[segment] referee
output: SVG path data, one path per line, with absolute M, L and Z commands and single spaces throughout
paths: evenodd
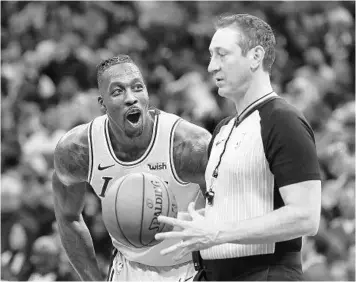
M 238 115 L 222 120 L 215 130 L 209 148 L 210 157 L 205 174 L 207 189 L 206 195 L 207 203 L 204 216 L 194 210 L 194 206 L 190 204 L 189 211 L 193 221 L 184 221 L 160 216 L 159 221 L 179 227 L 180 231 L 156 234 L 156 239 L 181 238 L 182 242 L 162 251 L 163 255 L 174 251 L 177 259 L 192 251 L 198 273 L 194 280 L 254 280 L 258 281 L 303 280 L 301 261 L 302 236 L 315 235 L 319 227 L 321 199 L 321 184 L 313 131 L 301 113 L 271 90 L 270 71 L 275 58 L 275 38 L 270 26 L 259 18 L 244 13 L 230 16 L 222 16 L 218 19 L 215 32 L 209 48 L 211 59 L 208 69 L 215 79 L 219 95 L 234 102 Z

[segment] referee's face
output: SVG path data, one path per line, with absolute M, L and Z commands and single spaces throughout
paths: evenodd
M 236 27 L 229 26 L 227 27 L 218 29 L 213 36 L 209 49 L 211 55 L 211 59 L 208 68 L 208 72 L 212 74 L 218 89 L 218 95 L 235 100 L 243 93 L 245 92 L 249 85 L 251 78 L 251 72 L 250 67 L 251 61 L 248 56 L 243 56 L 242 51 L 238 44 L 242 37 L 242 35 Z

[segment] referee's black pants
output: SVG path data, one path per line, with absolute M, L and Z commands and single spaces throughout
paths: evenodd
M 193 259 L 195 267 L 198 272 L 193 281 L 302 281 L 304 280 L 303 276 L 300 252 L 292 252 L 281 254 L 277 254 L 257 255 L 245 257 L 227 259 L 203 260 L 200 256 L 199 252 L 193 252 Z

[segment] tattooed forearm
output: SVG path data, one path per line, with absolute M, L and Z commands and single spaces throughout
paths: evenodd
M 64 185 L 54 172 L 52 182 L 54 201 L 54 209 L 61 241 L 71 263 L 82 280 L 101 280 L 101 274 L 95 257 L 95 253 L 91 237 L 88 229 L 83 219 L 81 214 L 84 206 L 85 194 L 87 184 L 85 182 L 69 186 Z
M 61 238 L 62 243 L 65 250 L 71 263 L 77 272 L 80 277 L 83 281 L 101 281 L 102 277 L 96 260 L 95 253 L 92 240 L 89 231 L 81 216 L 80 221 L 67 222 L 63 220 L 58 220 L 59 231 Z

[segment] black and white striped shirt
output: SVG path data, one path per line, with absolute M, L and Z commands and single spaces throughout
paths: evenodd
M 212 174 L 218 163 L 225 146 L 214 187 L 215 196 L 213 206 L 207 205 L 205 215 L 208 222 L 216 223 L 223 222 L 236 222 L 264 215 L 284 205 L 279 191 L 280 187 L 308 180 L 320 180 L 319 167 L 316 151 L 313 131 L 303 116 L 283 99 L 278 97 L 274 92 L 256 101 L 247 108 L 236 123 L 236 117 L 229 117 L 220 122 L 214 132 L 210 145 L 210 156 L 205 176 L 208 190 L 212 179 Z M 288 241 L 275 243 L 243 245 L 235 244 L 223 244 L 201 251 L 202 259 L 221 259 L 279 252 L 301 251 L 301 237 Z

